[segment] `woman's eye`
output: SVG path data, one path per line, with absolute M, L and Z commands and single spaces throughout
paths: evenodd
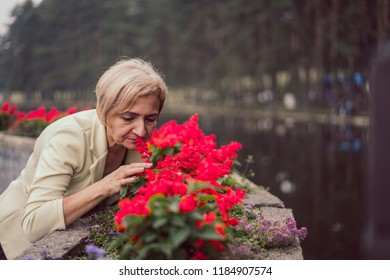
M 146 116 L 145 121 L 151 123 L 153 123 L 157 121 L 158 119 L 158 115 L 149 115 L 151 116 Z
M 132 117 L 123 116 L 122 119 L 127 122 L 130 122 L 134 120 L 136 118 Z
M 147 118 L 146 121 L 152 123 L 157 121 L 157 118 L 155 117 L 151 117 L 153 118 Z

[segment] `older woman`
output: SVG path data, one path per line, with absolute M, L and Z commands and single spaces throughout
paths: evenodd
M 96 95 L 97 99 L 96 110 L 83 111 L 63 118 L 48 126 L 37 139 L 34 150 L 19 177 L 10 184 L 0 197 L 0 254 L 3 250 L 3 258 L 15 259 L 32 244 L 54 230 L 64 230 L 75 221 L 106 199 L 115 196 L 123 185 L 130 183 L 134 180 L 134 176 L 152 165 L 142 161 L 137 152 L 134 151 L 136 140 L 139 137 L 146 141 L 150 138 L 155 128 L 167 94 L 167 88 L 162 78 L 149 63 L 139 59 L 120 60 L 103 74 L 96 87 Z

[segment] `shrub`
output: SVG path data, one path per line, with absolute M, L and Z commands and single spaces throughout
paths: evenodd
M 0 109 L 0 131 L 3 130 L 7 130 L 14 121 L 16 118 L 16 117 L 15 113 L 17 105 L 13 105 L 11 106 L 10 102 L 7 102 L 3 104 Z
M 225 185 L 224 182 L 236 182 L 225 178 L 230 175 L 233 160 L 237 157 L 236 152 L 241 148 L 241 144 L 236 141 L 217 149 L 214 135 L 205 136 L 198 126 L 198 116 L 194 115 L 188 121 L 179 126 L 174 120 L 167 123 L 157 130 L 147 144 L 139 140 L 137 149 L 147 161 L 151 161 L 154 167 L 141 174 L 136 182 L 124 187 L 121 193 L 123 197 L 118 204 L 119 210 L 115 215 L 115 223 L 117 230 L 123 232 L 115 241 L 111 247 L 121 247 L 120 259 L 217 259 L 226 248 L 227 233 L 230 227 L 238 223 L 235 218 L 230 217 L 229 212 L 235 205 L 241 203 L 245 193 L 238 183 L 234 185 Z
M 7 130 L 13 134 L 21 136 L 33 137 L 34 138 L 38 137 L 41 133 L 48 125 L 62 117 L 72 114 L 77 112 L 77 107 L 73 106 L 65 111 L 59 111 L 56 107 L 52 107 L 48 112 L 44 106 L 42 106 L 29 112 L 16 111 L 16 105 L 11 106 L 9 102 L 5 102 L 2 106 L 0 110 L 0 130 Z M 81 110 L 86 110 L 91 108 L 87 107 Z

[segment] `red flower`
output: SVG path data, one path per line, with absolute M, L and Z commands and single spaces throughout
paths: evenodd
M 139 152 L 140 153 L 142 158 L 145 159 L 149 159 L 149 158 L 152 154 L 153 153 L 149 152 L 147 144 L 141 139 L 143 138 L 138 137 L 136 140 L 136 146 L 135 150 Z
M 42 106 L 40 107 L 34 111 L 29 112 L 26 116 L 25 116 L 27 120 L 31 120 L 35 119 L 44 118 L 45 116 L 45 111 L 46 111 L 45 107 Z
M 18 111 L 16 113 L 17 118 L 20 120 L 24 118 L 26 114 L 24 112 Z
M 214 212 L 210 212 L 205 214 L 204 213 L 203 221 L 206 223 L 214 223 L 212 222 L 216 221 L 216 213 Z
M 141 198 L 143 197 L 139 197 L 139 199 L 135 200 L 136 199 L 131 200 L 127 198 L 120 200 L 118 204 L 120 210 L 115 214 L 114 221 L 117 227 L 117 230 L 122 230 L 126 228 L 122 224 L 123 219 L 127 216 L 129 215 L 133 215 L 146 216 L 150 214 L 150 210 L 147 205 L 148 200 L 144 199 Z
M 13 115 L 15 112 L 17 106 L 15 104 L 11 106 L 10 102 L 7 101 L 7 102 L 3 104 L 0 110 L 0 113 L 5 113 L 9 115 Z
M 194 254 L 192 258 L 190 259 L 195 260 L 207 260 L 207 259 L 203 251 L 199 250 L 197 250 Z
M 222 243 L 221 241 L 217 240 L 213 240 L 208 242 L 213 245 L 217 252 L 221 252 L 225 251 L 225 247 Z
M 70 115 L 76 113 L 77 111 L 77 106 L 73 106 L 69 108 L 65 111 L 66 116 L 67 115 Z
M 215 229 L 218 234 L 222 237 L 224 238 L 226 237 L 225 228 L 226 228 L 223 224 L 219 224 L 215 226 Z
M 10 104 L 11 103 L 7 102 L 3 104 L 1 108 L 2 111 L 7 112 L 8 112 L 8 111 Z
M 183 197 L 180 202 L 179 205 L 180 212 L 191 212 L 195 210 L 199 203 L 199 201 L 193 196 L 195 195 L 187 195 Z
M 237 226 L 239 222 L 238 221 L 236 218 L 228 218 L 224 220 L 225 224 L 229 226 L 229 225 L 233 226 Z
M 54 120 L 59 117 L 60 117 L 61 112 L 55 107 L 54 107 L 49 111 L 50 112 L 46 114 L 45 119 L 48 122 L 50 122 Z

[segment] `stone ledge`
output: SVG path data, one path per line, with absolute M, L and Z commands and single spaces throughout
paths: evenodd
M 259 208 L 266 207 L 283 208 L 285 207 L 283 202 L 278 198 L 260 187 L 256 187 L 251 190 L 243 201 L 244 201 L 245 204 L 252 204 L 254 207 Z
M 268 250 L 265 259 L 272 260 L 303 260 L 303 254 L 301 246 L 297 243 L 296 245 L 292 245 L 287 247 L 277 248 L 273 248 Z M 289 218 L 294 219 L 292 209 L 285 208 L 265 207 L 261 207 L 260 210 L 261 215 L 266 219 L 272 221 L 277 221 L 283 223 L 285 219 Z
M 0 131 L 0 143 L 5 147 L 18 150 L 26 151 L 30 153 L 33 149 L 36 139 L 34 138 L 17 136 L 15 135 L 8 134 L 2 131 Z
M 88 236 L 91 223 L 91 219 L 87 217 L 78 220 L 70 228 L 65 231 L 54 231 L 39 241 L 32 245 L 19 259 L 26 259 L 31 258 L 38 259 L 42 259 L 42 252 L 45 252 L 48 256 L 52 258 L 67 259 L 71 256 L 77 255 L 84 250 L 85 240 Z M 249 203 L 255 206 L 255 210 L 259 212 L 265 219 L 272 221 L 278 221 L 283 224 L 286 218 L 290 218 L 294 219 L 292 209 L 284 208 L 283 204 L 279 199 L 260 187 L 255 187 L 245 199 L 245 203 Z M 299 243 L 286 247 L 269 249 L 263 258 L 270 260 L 303 260 L 303 255 L 301 247 Z
M 17 259 L 41 259 L 45 255 L 51 258 L 66 259 L 72 256 L 78 255 L 80 253 L 84 250 L 83 246 L 85 240 L 88 236 L 90 232 L 89 227 L 91 223 L 89 218 L 83 218 L 78 220 L 70 227 L 66 230 L 62 230 L 54 231 L 35 243 L 27 250 Z
M 21 171 L 24 167 L 33 149 L 35 143 L 35 139 L 27 137 L 22 137 L 8 134 L 4 131 L 0 131 L 0 194 L 5 190 L 11 181 L 18 177 Z
M 249 187 L 250 191 L 246 196 L 243 201 L 247 204 L 252 204 L 255 208 L 264 207 L 270 207 L 285 208 L 284 203 L 277 197 L 273 195 L 269 192 L 263 187 L 257 185 L 248 179 L 241 176 L 236 173 L 233 173 L 232 176 L 236 181 L 243 185 Z

